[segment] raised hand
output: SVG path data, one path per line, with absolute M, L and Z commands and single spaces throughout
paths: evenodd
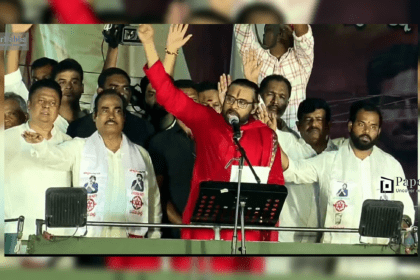
M 218 82 L 219 100 L 221 104 L 223 104 L 228 88 L 232 82 L 231 76 L 230 75 L 222 74 L 220 77 L 220 81 Z
M 11 24 L 11 27 L 12 33 L 24 33 L 26 32 L 31 28 L 33 24 Z
M 260 62 L 258 62 L 256 50 L 251 50 L 250 51 L 246 51 L 243 56 L 243 62 L 244 72 L 245 78 L 257 84 L 258 84 L 258 77 L 261 70 L 263 64 Z
M 22 135 L 25 141 L 31 144 L 35 144 L 40 143 L 44 140 L 44 137 L 40 134 L 35 132 L 25 131 Z
M 258 107 L 256 115 L 257 119 L 264 123 L 268 126 L 273 130 L 276 131 L 277 127 L 277 118 L 276 114 L 272 112 L 268 113 L 268 112 L 265 105 L 263 104 L 259 104 Z
M 154 30 L 151 24 L 140 24 L 138 28 L 138 35 L 140 39 L 143 44 L 147 44 L 154 43 Z
M 185 37 L 184 37 L 186 32 L 188 28 L 188 24 L 171 24 L 168 35 L 166 48 L 167 47 L 168 52 L 176 53 L 180 47 L 181 48 L 192 36 L 192 34 L 190 34 Z

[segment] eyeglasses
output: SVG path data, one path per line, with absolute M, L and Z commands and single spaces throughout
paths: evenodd
M 230 95 L 226 95 L 225 100 L 227 103 L 233 105 L 236 101 L 237 103 L 239 108 L 244 109 L 246 109 L 248 105 L 256 103 L 254 102 L 249 102 L 243 99 L 237 99 L 234 97 Z

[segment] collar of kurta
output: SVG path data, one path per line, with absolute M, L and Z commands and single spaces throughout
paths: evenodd
M 323 152 L 328 151 L 333 151 L 338 150 L 338 146 L 335 145 L 329 136 L 328 135 L 328 139 L 327 146 Z M 309 147 L 315 155 L 317 154 L 315 150 L 314 150 L 310 144 L 308 144 L 302 137 L 298 139 L 298 142 L 303 145 Z
M 355 158 L 360 161 L 364 161 L 362 160 L 356 156 L 354 152 L 352 147 L 351 146 L 351 140 L 349 140 L 347 145 L 343 145 L 346 147 L 342 147 L 346 149 L 347 149 L 348 153 Z M 375 144 L 372 148 L 372 151 L 370 155 L 363 160 L 369 159 L 371 156 L 375 156 L 377 152 L 378 149 Z
M 57 134 L 57 130 L 54 124 L 53 125 L 53 129 L 52 127 L 51 133 L 52 137 L 49 139 L 47 141 L 53 138 L 55 138 L 53 137 Z M 27 130 L 31 131 L 36 132 L 35 130 L 31 129 L 30 125 L 29 124 L 29 120 L 23 125 L 25 126 L 25 130 Z

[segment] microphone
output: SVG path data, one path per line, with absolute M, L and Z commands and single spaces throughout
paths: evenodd
M 228 123 L 232 126 L 234 133 L 233 137 L 237 139 L 240 139 L 241 137 L 240 127 L 239 122 L 239 118 L 235 115 L 229 115 Z

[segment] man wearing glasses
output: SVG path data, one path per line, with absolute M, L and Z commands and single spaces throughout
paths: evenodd
M 146 74 L 156 92 L 157 102 L 163 106 L 167 111 L 186 124 L 192 131 L 196 145 L 196 153 L 197 157 L 195 163 L 188 202 L 183 214 L 183 224 L 189 224 L 199 195 L 199 184 L 204 181 L 235 181 L 234 173 L 237 168 L 240 154 L 233 140 L 233 130 L 229 122 L 230 116 L 235 116 L 239 119 L 241 134 L 240 143 L 244 148 L 251 163 L 255 167 L 265 168 L 266 177 L 261 176 L 261 183 L 277 184 L 284 185 L 283 172 L 281 166 L 280 149 L 274 131 L 261 122 L 256 120 L 251 115 L 257 110 L 257 96 L 258 88 L 256 84 L 244 79 L 235 80 L 229 86 L 223 106 L 221 115 L 211 108 L 196 103 L 175 86 L 159 60 L 154 43 L 154 31 L 152 25 L 140 25 L 138 31 L 140 39 L 143 43 L 148 63 L 144 68 Z M 214 239 L 214 231 L 210 229 L 183 229 L 180 236 L 184 239 Z M 261 231 L 247 231 L 245 239 L 253 241 L 275 241 L 279 238 L 277 232 Z M 221 230 L 221 240 L 232 240 L 233 230 Z M 179 38 L 180 44 L 188 40 L 190 36 Z M 241 238 L 240 231 L 237 239 Z

